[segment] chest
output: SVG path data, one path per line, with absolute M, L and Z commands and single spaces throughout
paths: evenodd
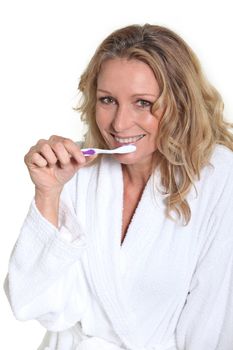
M 123 205 L 122 222 L 121 243 L 122 245 L 126 236 L 128 229 L 138 205 L 142 195 L 143 189 L 137 188 L 133 188 L 129 186 L 126 186 L 124 191 L 123 200 Z
M 147 186 L 142 188 L 138 187 L 133 188 L 129 184 L 121 183 L 120 189 L 115 184 L 119 179 L 114 177 L 116 173 L 112 172 L 99 183 L 98 192 L 95 181 L 89 181 L 90 187 L 88 191 L 80 186 L 77 207 L 78 216 L 82 218 L 87 234 L 87 265 L 86 274 L 91 276 L 90 285 L 95 277 L 97 289 L 100 283 L 98 276 L 105 281 L 100 292 L 100 296 L 105 290 L 107 294 L 112 283 L 112 293 L 124 291 L 123 300 L 127 300 L 127 304 L 132 302 L 132 307 L 136 309 L 142 305 L 142 300 L 148 300 L 148 305 L 153 305 L 157 312 L 161 304 L 161 312 L 164 312 L 164 305 L 168 305 L 170 301 L 179 294 L 185 295 L 189 285 L 189 280 L 193 273 L 196 257 L 195 251 L 197 246 L 195 240 L 198 227 L 196 220 L 193 226 L 179 227 L 172 221 L 167 219 L 164 214 L 164 204 L 159 193 L 155 192 L 153 183 L 149 181 Z M 119 248 L 120 237 L 122 247 Z M 87 200 L 87 205 L 82 204 Z M 90 194 L 86 199 L 86 193 Z M 89 270 L 91 265 L 93 272 Z M 106 222 L 106 212 L 108 214 Z M 103 189 L 101 186 L 104 182 Z

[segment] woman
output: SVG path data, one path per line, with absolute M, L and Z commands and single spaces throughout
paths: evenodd
M 117 30 L 104 40 L 95 53 L 81 79 L 79 86 L 83 98 L 78 108 L 88 126 L 83 147 L 115 148 L 128 143 L 136 145 L 136 151 L 128 154 L 85 157 L 77 144 L 69 139 L 57 136 L 38 141 L 25 156 L 25 162 L 35 186 L 35 196 L 10 260 L 9 271 L 5 286 L 15 316 L 20 320 L 36 319 L 48 330 L 39 350 L 62 350 L 126 349 L 139 350 L 233 350 L 233 344 L 233 180 L 233 137 L 222 115 L 223 103 L 218 93 L 203 76 L 199 62 L 194 53 L 180 37 L 167 28 L 147 24 L 143 26 L 135 25 Z

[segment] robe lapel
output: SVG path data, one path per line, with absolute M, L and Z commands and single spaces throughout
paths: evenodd
M 163 206 L 161 200 L 159 204 L 154 202 L 153 189 L 153 179 L 151 178 L 148 182 L 130 225 L 123 245 L 121 246 L 122 217 L 123 201 L 123 181 L 122 172 L 120 164 L 113 160 L 103 158 L 97 172 L 95 168 L 90 179 L 87 198 L 87 236 L 88 242 L 87 247 L 90 270 L 93 284 L 96 294 L 114 329 L 126 348 L 131 349 L 135 349 L 138 342 L 138 321 L 133 311 L 131 311 L 127 300 L 127 288 L 137 276 L 136 265 L 140 262 L 140 258 L 135 265 L 135 257 L 143 256 L 143 250 L 150 246 L 151 240 L 155 239 L 155 229 L 151 221 L 151 216 L 154 222 L 154 214 L 155 207 Z M 127 285 L 123 280 L 120 269 L 120 261 L 123 253 L 134 268 L 127 273 Z M 142 222 L 146 223 L 144 228 Z
M 119 271 L 119 264 L 120 242 L 122 219 L 123 182 L 120 164 L 112 160 L 107 161 L 103 158 L 97 173 L 94 171 L 91 177 L 88 190 L 87 205 L 87 236 L 88 242 L 87 246 L 89 261 L 90 271 L 94 288 L 97 296 L 109 319 L 116 333 L 127 348 L 134 348 L 133 340 L 130 333 L 129 321 L 126 312 L 124 300 L 121 296 L 121 285 Z

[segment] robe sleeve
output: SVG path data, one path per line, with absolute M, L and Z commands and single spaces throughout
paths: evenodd
M 85 250 L 85 236 L 75 213 L 73 201 L 64 189 L 61 196 L 59 211 L 59 228 L 57 228 L 44 218 L 36 207 L 34 199 L 32 202 L 27 216 L 22 226 L 21 231 L 10 257 L 8 273 L 4 284 L 4 288 L 14 314 L 18 320 L 25 320 L 36 319 L 46 328 L 53 331 L 59 331 L 70 327 L 79 321 L 87 303 L 86 290 L 82 269 L 81 258 Z
M 176 332 L 176 337 L 179 350 L 233 350 L 233 187 L 232 170 L 224 187 L 223 192 L 215 208 L 209 231 L 209 239 L 202 252 L 193 276 L 189 294 L 179 320 Z

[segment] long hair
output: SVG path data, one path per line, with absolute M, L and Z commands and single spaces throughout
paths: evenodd
M 213 149 L 216 144 L 224 145 L 233 151 L 233 135 L 230 130 L 233 125 L 223 120 L 223 101 L 216 89 L 210 84 L 204 76 L 198 59 L 190 47 L 175 33 L 167 28 L 155 25 L 145 24 L 144 26 L 132 25 L 115 31 L 106 38 L 97 49 L 95 53 L 81 77 L 79 84 L 79 89 L 82 95 L 77 109 L 81 114 L 81 119 L 87 124 L 88 130 L 85 136 L 85 146 L 105 147 L 107 146 L 96 125 L 95 114 L 97 79 L 102 63 L 107 59 L 122 58 L 139 60 L 150 66 L 159 85 L 160 93 L 158 98 L 152 107 L 152 113 L 156 116 L 156 110 L 160 107 L 164 107 L 164 113 L 159 123 L 157 139 L 156 163 L 160 170 L 161 176 L 161 182 L 166 194 L 166 215 L 172 219 L 172 211 L 178 215 L 186 225 L 189 221 L 192 214 L 186 197 L 191 187 L 200 176 L 200 171 L 209 161 Z

